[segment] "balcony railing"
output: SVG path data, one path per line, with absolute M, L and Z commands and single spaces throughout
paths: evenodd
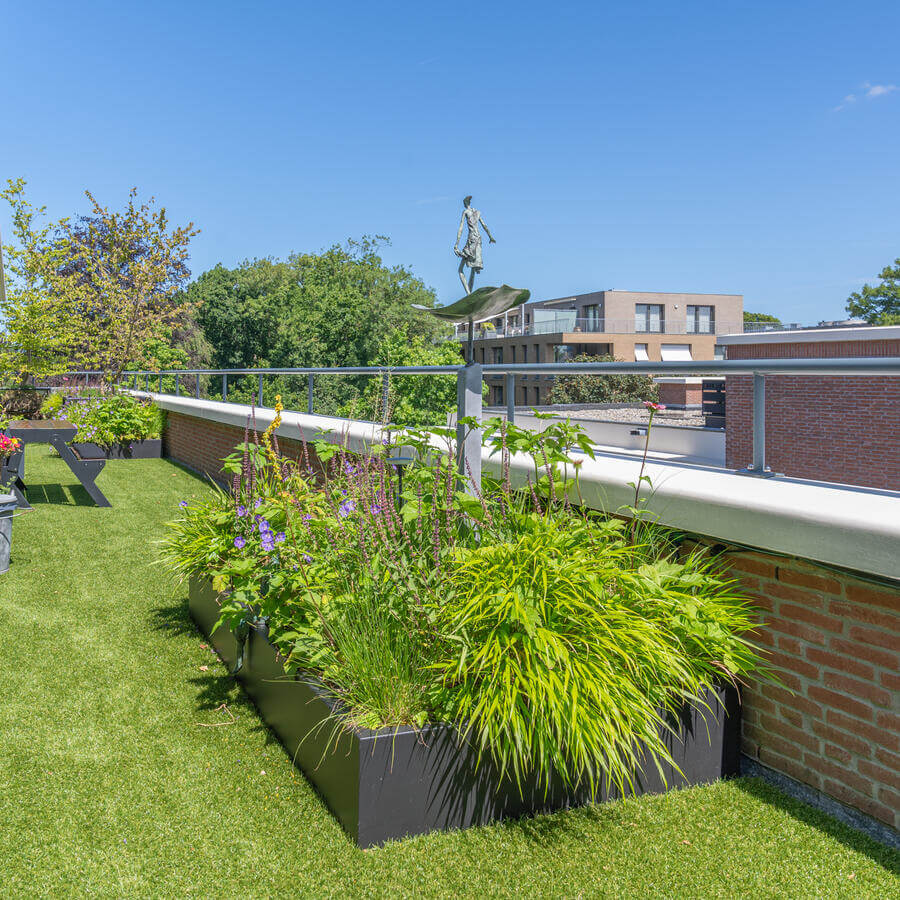
M 257 381 L 257 406 L 263 406 L 265 377 L 282 375 L 306 377 L 307 385 L 307 413 L 314 414 L 314 380 L 319 375 L 365 375 L 382 379 L 383 408 L 387 409 L 391 375 L 454 375 L 457 379 L 458 417 L 469 421 L 482 419 L 481 385 L 485 376 L 504 376 L 508 420 L 514 421 L 516 379 L 531 376 L 584 374 L 588 375 L 641 374 L 656 376 L 707 376 L 752 375 L 752 464 L 742 473 L 764 477 L 773 474 L 766 466 L 766 377 L 771 375 L 888 376 L 900 377 L 900 357 L 880 358 L 706 360 L 702 361 L 496 364 L 458 366 L 287 368 L 144 370 L 123 372 L 118 379 L 120 386 L 163 394 L 164 378 L 174 383 L 174 394 L 201 397 L 201 381 L 212 384 L 221 377 L 221 400 L 227 402 L 229 380 L 251 377 Z M 470 436 L 459 439 L 464 464 L 480 472 L 482 448 Z M 72 388 L 103 378 L 104 372 L 70 372 L 67 381 Z
M 497 326 L 476 323 L 475 340 L 536 336 L 540 335 L 580 333 L 587 335 L 603 334 L 666 335 L 711 335 L 740 333 L 745 330 L 752 330 L 741 323 L 732 322 L 716 323 L 705 329 L 690 328 L 683 322 L 663 322 L 650 327 L 641 327 L 634 318 L 627 320 L 616 320 L 566 317 L 561 315 L 550 319 L 524 325 L 512 324 Z M 466 326 L 461 326 L 453 336 L 458 340 L 464 340 L 467 335 Z M 770 327 L 757 330 L 774 330 Z

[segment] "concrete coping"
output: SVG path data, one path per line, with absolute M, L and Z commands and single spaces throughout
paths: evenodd
M 760 478 L 742 476 L 730 470 L 678 461 L 653 459 L 644 468 L 653 485 L 646 492 L 649 511 L 661 524 L 721 541 L 831 565 L 900 581 L 900 492 L 841 485 L 784 477 Z M 616 513 L 632 503 L 641 459 L 634 454 L 605 449 L 594 460 L 580 457 L 580 487 L 584 502 L 594 508 Z M 382 432 L 378 424 L 332 417 L 284 411 L 278 437 L 313 440 L 328 432 L 347 442 L 348 448 L 361 451 L 381 440 Z M 164 410 L 243 428 L 251 414 L 251 406 L 153 393 L 147 395 Z M 519 453 L 511 461 L 511 475 L 518 484 L 532 474 L 531 460 Z M 255 409 L 256 427 L 266 428 L 275 417 L 272 408 Z M 499 459 L 484 453 L 484 471 L 499 472 Z

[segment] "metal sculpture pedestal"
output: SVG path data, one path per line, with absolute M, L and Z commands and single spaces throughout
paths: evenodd
M 26 498 L 27 486 L 25 482 L 25 452 L 27 444 L 38 443 L 48 443 L 54 447 L 98 507 L 111 507 L 110 503 L 95 483 L 96 478 L 105 466 L 106 459 L 80 459 L 68 444 L 76 435 L 78 429 L 66 420 L 33 420 L 12 422 L 7 430 L 10 436 L 21 440 L 22 448 L 11 456 L 0 472 L 0 487 L 8 488 L 15 496 L 21 509 L 32 509 Z

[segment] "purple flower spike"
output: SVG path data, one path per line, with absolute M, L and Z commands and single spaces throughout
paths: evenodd
M 307 513 L 302 515 L 301 518 L 304 521 L 309 521 L 313 519 L 312 515 Z
M 283 542 L 286 538 L 285 532 L 278 532 L 274 537 L 275 542 L 278 543 Z
M 234 545 L 237 549 L 241 549 L 245 546 L 246 542 L 243 536 L 238 535 L 234 540 Z
M 312 557 L 308 554 L 304 554 L 303 558 L 305 562 L 309 564 L 310 563 L 312 562 Z
M 245 505 L 238 505 L 236 512 L 238 517 L 243 517 L 247 515 L 248 511 Z

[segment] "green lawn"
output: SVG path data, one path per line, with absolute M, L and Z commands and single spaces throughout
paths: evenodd
M 742 780 L 509 824 L 427 836 L 362 853 L 350 842 L 195 631 L 186 613 L 186 589 L 175 586 L 154 562 L 154 543 L 179 500 L 205 490 L 201 481 L 164 461 L 110 462 L 98 480 L 114 508 L 95 509 L 60 460 L 43 447 L 28 450 L 34 511 L 14 519 L 13 568 L 0 579 L 0 642 L 5 675 L 0 703 L 0 896 L 466 896 L 807 897 L 900 896 L 900 856 L 754 780 Z

